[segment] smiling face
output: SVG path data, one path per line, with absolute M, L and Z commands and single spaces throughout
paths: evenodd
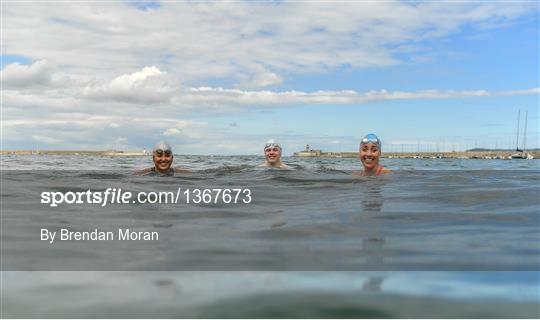
M 164 151 L 160 150 L 158 150 L 153 153 L 153 159 L 155 166 L 156 171 L 160 172 L 161 173 L 165 173 L 169 171 L 171 167 L 173 160 L 173 156 L 171 151 L 169 150 Z
M 379 160 L 381 152 L 377 144 L 371 142 L 360 145 L 360 159 L 366 171 L 370 171 L 376 169 L 379 164 Z
M 271 165 L 277 164 L 280 162 L 281 154 L 281 149 L 277 147 L 267 147 L 264 151 L 265 153 L 266 161 Z

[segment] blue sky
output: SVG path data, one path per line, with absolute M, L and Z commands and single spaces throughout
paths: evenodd
M 2 149 L 116 149 L 135 150 L 149 148 L 158 140 L 169 140 L 181 154 L 258 154 L 266 139 L 277 138 L 284 146 L 286 155 L 298 150 L 308 143 L 313 147 L 331 151 L 353 151 L 364 134 L 374 131 L 383 141 L 385 150 L 461 150 L 474 147 L 514 148 L 518 110 L 528 113 L 527 147 L 539 147 L 539 10 L 537 2 L 387 2 L 346 3 L 236 2 L 231 3 L 111 2 L 102 3 L 4 4 L 2 58 L 3 107 Z

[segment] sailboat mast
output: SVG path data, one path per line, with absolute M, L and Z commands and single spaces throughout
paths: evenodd
M 526 140 L 527 130 L 528 110 L 526 110 L 525 121 L 524 131 L 523 144 L 523 152 L 525 152 L 526 148 Z
M 516 151 L 519 151 L 519 135 L 520 119 L 520 110 L 518 110 L 518 121 L 517 130 L 516 147 Z

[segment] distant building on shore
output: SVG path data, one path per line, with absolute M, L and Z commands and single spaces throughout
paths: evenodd
M 319 157 L 322 155 L 322 151 L 319 149 L 311 149 L 308 143 L 303 151 L 296 152 L 293 154 L 294 156 L 303 157 Z

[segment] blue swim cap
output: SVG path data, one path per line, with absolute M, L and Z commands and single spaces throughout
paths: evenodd
M 378 137 L 375 134 L 371 133 L 363 137 L 360 144 L 361 146 L 364 144 L 368 143 L 372 143 L 376 144 L 379 148 L 379 150 L 382 146 L 382 143 Z

